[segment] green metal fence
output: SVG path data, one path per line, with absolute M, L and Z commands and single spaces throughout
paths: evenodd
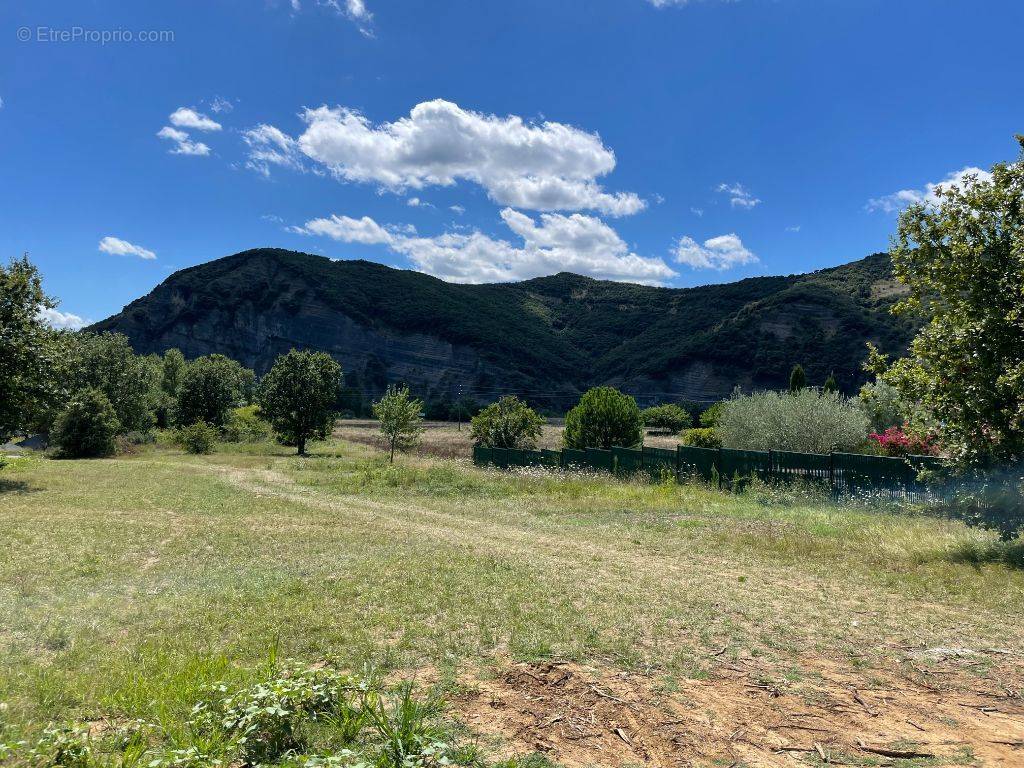
M 669 472 L 680 480 L 695 478 L 716 482 L 722 487 L 733 487 L 736 480 L 747 481 L 754 477 L 767 481 L 809 481 L 827 484 L 835 496 L 877 494 L 891 498 L 922 499 L 930 495 L 945 495 L 950 488 L 924 482 L 920 478 L 921 470 L 939 470 L 943 462 L 935 457 L 919 456 L 896 458 L 847 453 L 813 454 L 779 451 L 749 451 L 678 446 L 676 450 L 647 447 L 635 449 L 616 447 L 610 450 L 594 449 L 531 450 L 490 448 L 475 445 L 472 459 L 476 465 L 504 468 L 524 466 L 560 467 L 566 469 L 607 471 L 624 477 L 643 472 L 657 479 Z

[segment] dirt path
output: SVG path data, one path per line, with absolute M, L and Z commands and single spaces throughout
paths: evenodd
M 463 681 L 473 691 L 454 700 L 454 711 L 477 733 L 496 738 L 507 752 L 539 751 L 565 766 L 686 765 L 785 766 L 819 764 L 1024 766 L 1024 688 L 1016 652 L 929 649 L 903 645 L 895 662 L 858 669 L 837 654 L 802 653 L 794 661 L 795 677 L 782 674 L 763 659 L 710 652 L 713 672 L 707 679 L 681 680 L 672 691 L 655 691 L 651 677 L 566 664 L 501 665 L 496 679 Z M 257 497 L 269 496 L 331 514 L 348 525 L 389 532 L 394 538 L 439 541 L 476 552 L 517 558 L 537 568 L 558 570 L 583 583 L 616 583 L 617 588 L 649 588 L 651 583 L 685 590 L 696 570 L 724 587 L 736 581 L 728 565 L 708 555 L 687 552 L 685 564 L 669 556 L 646 553 L 622 541 L 613 546 L 568 528 L 564 532 L 519 528 L 514 521 L 497 517 L 471 517 L 412 502 L 391 502 L 356 496 L 336 497 L 297 485 L 273 470 L 250 470 L 213 465 L 196 466 L 197 471 L 214 472 L 231 485 Z M 816 617 L 813 633 L 851 631 L 841 606 L 859 599 L 842 583 L 786 583 L 788 601 L 809 603 L 811 616 L 823 605 L 833 606 L 835 616 Z M 745 585 L 741 597 L 749 603 L 778 605 L 779 584 Z M 886 616 L 878 616 L 873 631 L 886 632 Z M 985 675 L 972 672 L 984 652 Z M 952 625 L 957 621 L 953 607 L 942 608 Z M 712 605 L 716 596 L 702 596 Z M 765 620 L 754 613 L 747 620 Z M 999 681 L 1016 680 L 1012 687 Z

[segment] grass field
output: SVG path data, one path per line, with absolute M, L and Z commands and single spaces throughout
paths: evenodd
M 187 742 L 189 710 L 207 684 L 221 679 L 240 686 L 261 678 L 271 657 L 330 662 L 357 672 L 371 665 L 391 681 L 410 678 L 444 693 L 446 722 L 490 759 L 520 755 L 529 764 L 580 765 L 1019 765 L 1024 764 L 1024 570 L 1021 549 L 954 522 L 870 507 L 838 507 L 811 496 L 757 488 L 737 497 L 697 486 L 617 481 L 608 477 L 480 470 L 428 447 L 459 440 L 440 428 L 424 453 L 403 457 L 394 467 L 343 424 L 336 438 L 302 459 L 272 445 L 224 446 L 214 455 L 196 457 L 153 445 L 127 457 L 87 462 L 21 458 L 0 473 L 0 742 L 32 737 L 48 722 L 122 723 L 137 718 L 156 724 L 175 743 Z

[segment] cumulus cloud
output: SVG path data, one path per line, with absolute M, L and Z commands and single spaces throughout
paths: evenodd
M 638 212 L 647 204 L 633 192 L 607 193 L 596 180 L 614 170 L 615 154 L 603 144 L 599 136 L 568 125 L 553 122 L 531 123 L 517 116 L 500 117 L 466 110 L 449 101 L 437 100 L 417 104 L 406 118 L 375 125 L 359 112 L 343 107 L 306 109 L 302 116 L 307 127 L 296 139 L 271 126 L 261 125 L 246 134 L 251 163 L 260 171 L 270 164 L 294 165 L 298 153 L 325 168 L 340 180 L 375 184 L 394 193 L 433 186 L 451 186 L 463 180 L 480 185 L 500 205 L 543 211 L 594 209 L 617 217 Z M 276 154 L 272 160 L 259 156 L 269 148 Z
M 967 178 L 974 177 L 981 181 L 992 181 L 992 173 L 976 167 L 966 167 L 960 170 L 952 172 L 940 182 L 928 183 L 921 189 L 905 189 L 882 197 L 869 200 L 865 208 L 870 211 L 882 211 L 888 213 L 894 213 L 914 204 L 939 205 L 939 197 L 937 193 L 940 188 L 961 187 Z
M 699 269 L 713 269 L 722 271 L 737 266 L 757 262 L 757 256 L 746 248 L 737 234 L 727 234 L 705 240 L 701 245 L 689 236 L 681 237 L 675 247 L 674 254 L 677 262 Z
M 54 308 L 40 307 L 37 313 L 37 317 L 43 322 L 51 327 L 56 329 L 77 330 L 89 324 L 89 321 L 75 314 L 62 312 Z
M 105 253 L 113 255 L 130 256 L 136 256 L 145 260 L 151 260 L 156 259 L 156 254 L 152 251 L 119 238 L 110 236 L 106 236 L 101 239 L 98 246 L 98 250 Z
M 333 215 L 326 218 L 319 218 L 308 221 L 302 227 L 292 227 L 291 231 L 301 234 L 325 236 L 341 242 L 368 244 L 393 244 L 396 240 L 396 236 L 368 216 L 357 219 L 346 216 Z
M 419 236 L 396 227 L 383 227 L 368 217 L 357 219 L 338 215 L 309 221 L 293 230 L 306 234 L 324 235 L 343 242 L 377 243 L 387 245 L 393 252 L 406 256 L 419 270 L 450 281 L 467 283 L 500 282 L 522 280 L 566 270 L 598 278 L 659 284 L 677 275 L 662 259 L 641 257 L 631 251 L 615 230 L 599 219 L 579 213 L 569 215 L 546 213 L 537 219 L 507 207 L 500 215 L 511 232 L 520 238 L 521 245 L 495 238 L 475 230 L 450 232 L 430 237 Z
M 229 100 L 217 95 L 210 102 L 210 110 L 216 114 L 227 113 L 231 112 L 234 108 L 234 104 Z
M 198 112 L 192 108 L 181 107 L 170 114 L 169 119 L 171 124 L 179 128 L 185 128 L 203 131 L 220 131 L 222 128 L 221 124 L 213 120 L 204 114 Z
M 728 195 L 730 199 L 730 205 L 735 208 L 751 209 L 759 205 L 762 201 L 754 196 L 741 184 L 737 182 L 732 184 L 720 183 L 716 189 L 719 193 L 723 193 Z
M 168 126 L 164 126 L 156 135 L 162 139 L 171 141 L 175 144 L 170 151 L 171 154 L 177 154 L 199 156 L 205 156 L 210 154 L 210 148 L 204 143 L 191 140 L 187 132 Z

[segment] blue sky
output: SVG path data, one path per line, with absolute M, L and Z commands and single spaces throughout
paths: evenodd
M 520 279 L 567 269 L 601 277 L 683 286 L 833 266 L 886 248 L 899 207 L 960 172 L 1016 157 L 1013 133 L 1024 132 L 1023 3 L 998 0 L 633 0 L 336 0 L 220 0 L 121 2 L 37 0 L 0 7 L 0 146 L 3 154 L 0 238 L 5 258 L 28 251 L 70 322 L 101 319 L 148 291 L 173 271 L 252 247 L 279 246 L 341 258 L 364 258 L 466 282 Z

